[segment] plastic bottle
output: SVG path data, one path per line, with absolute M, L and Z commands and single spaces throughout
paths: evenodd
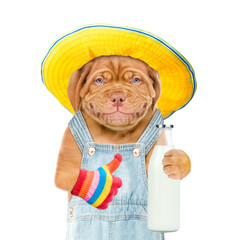
M 148 172 L 148 229 L 152 231 L 167 232 L 173 232 L 179 230 L 180 220 L 180 180 L 171 179 L 164 173 L 162 161 L 164 157 L 164 153 L 174 148 L 172 140 L 172 131 L 173 125 L 157 125 L 157 127 L 162 127 L 163 129 L 154 149 L 150 160 Z

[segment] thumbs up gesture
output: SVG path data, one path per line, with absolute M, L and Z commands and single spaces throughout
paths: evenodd
M 109 203 L 113 200 L 113 196 L 118 193 L 118 188 L 122 187 L 122 182 L 120 178 L 111 175 L 119 166 L 122 160 L 122 156 L 120 154 L 116 154 L 111 162 L 93 171 L 88 171 L 84 169 L 80 169 L 80 173 L 77 181 L 71 193 L 76 196 L 78 196 L 82 198 L 88 203 L 92 206 L 101 209 L 106 209 Z

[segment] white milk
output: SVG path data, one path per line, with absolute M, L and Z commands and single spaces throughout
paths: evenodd
M 154 231 L 167 232 L 171 232 L 179 230 L 180 218 L 180 180 L 171 179 L 164 173 L 163 168 L 162 160 L 164 156 L 164 153 L 173 148 L 173 146 L 156 145 L 154 149 L 150 160 L 148 172 L 148 229 Z

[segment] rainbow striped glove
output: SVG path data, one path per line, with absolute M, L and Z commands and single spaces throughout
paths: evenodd
M 122 156 L 120 154 L 116 154 L 111 162 L 104 166 L 99 168 L 94 171 L 88 171 L 84 169 L 80 169 L 80 173 L 77 181 L 71 193 L 76 196 L 78 196 L 82 198 L 88 203 L 92 206 L 100 209 L 104 209 L 108 208 L 108 204 L 113 200 L 113 196 L 118 193 L 118 188 L 122 187 L 122 182 L 120 178 L 111 175 L 119 166 L 122 160 Z

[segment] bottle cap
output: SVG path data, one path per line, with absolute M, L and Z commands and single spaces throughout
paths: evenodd
M 168 125 L 162 124 L 164 125 L 160 124 L 155 126 L 158 128 L 173 128 L 175 126 L 173 125 Z

